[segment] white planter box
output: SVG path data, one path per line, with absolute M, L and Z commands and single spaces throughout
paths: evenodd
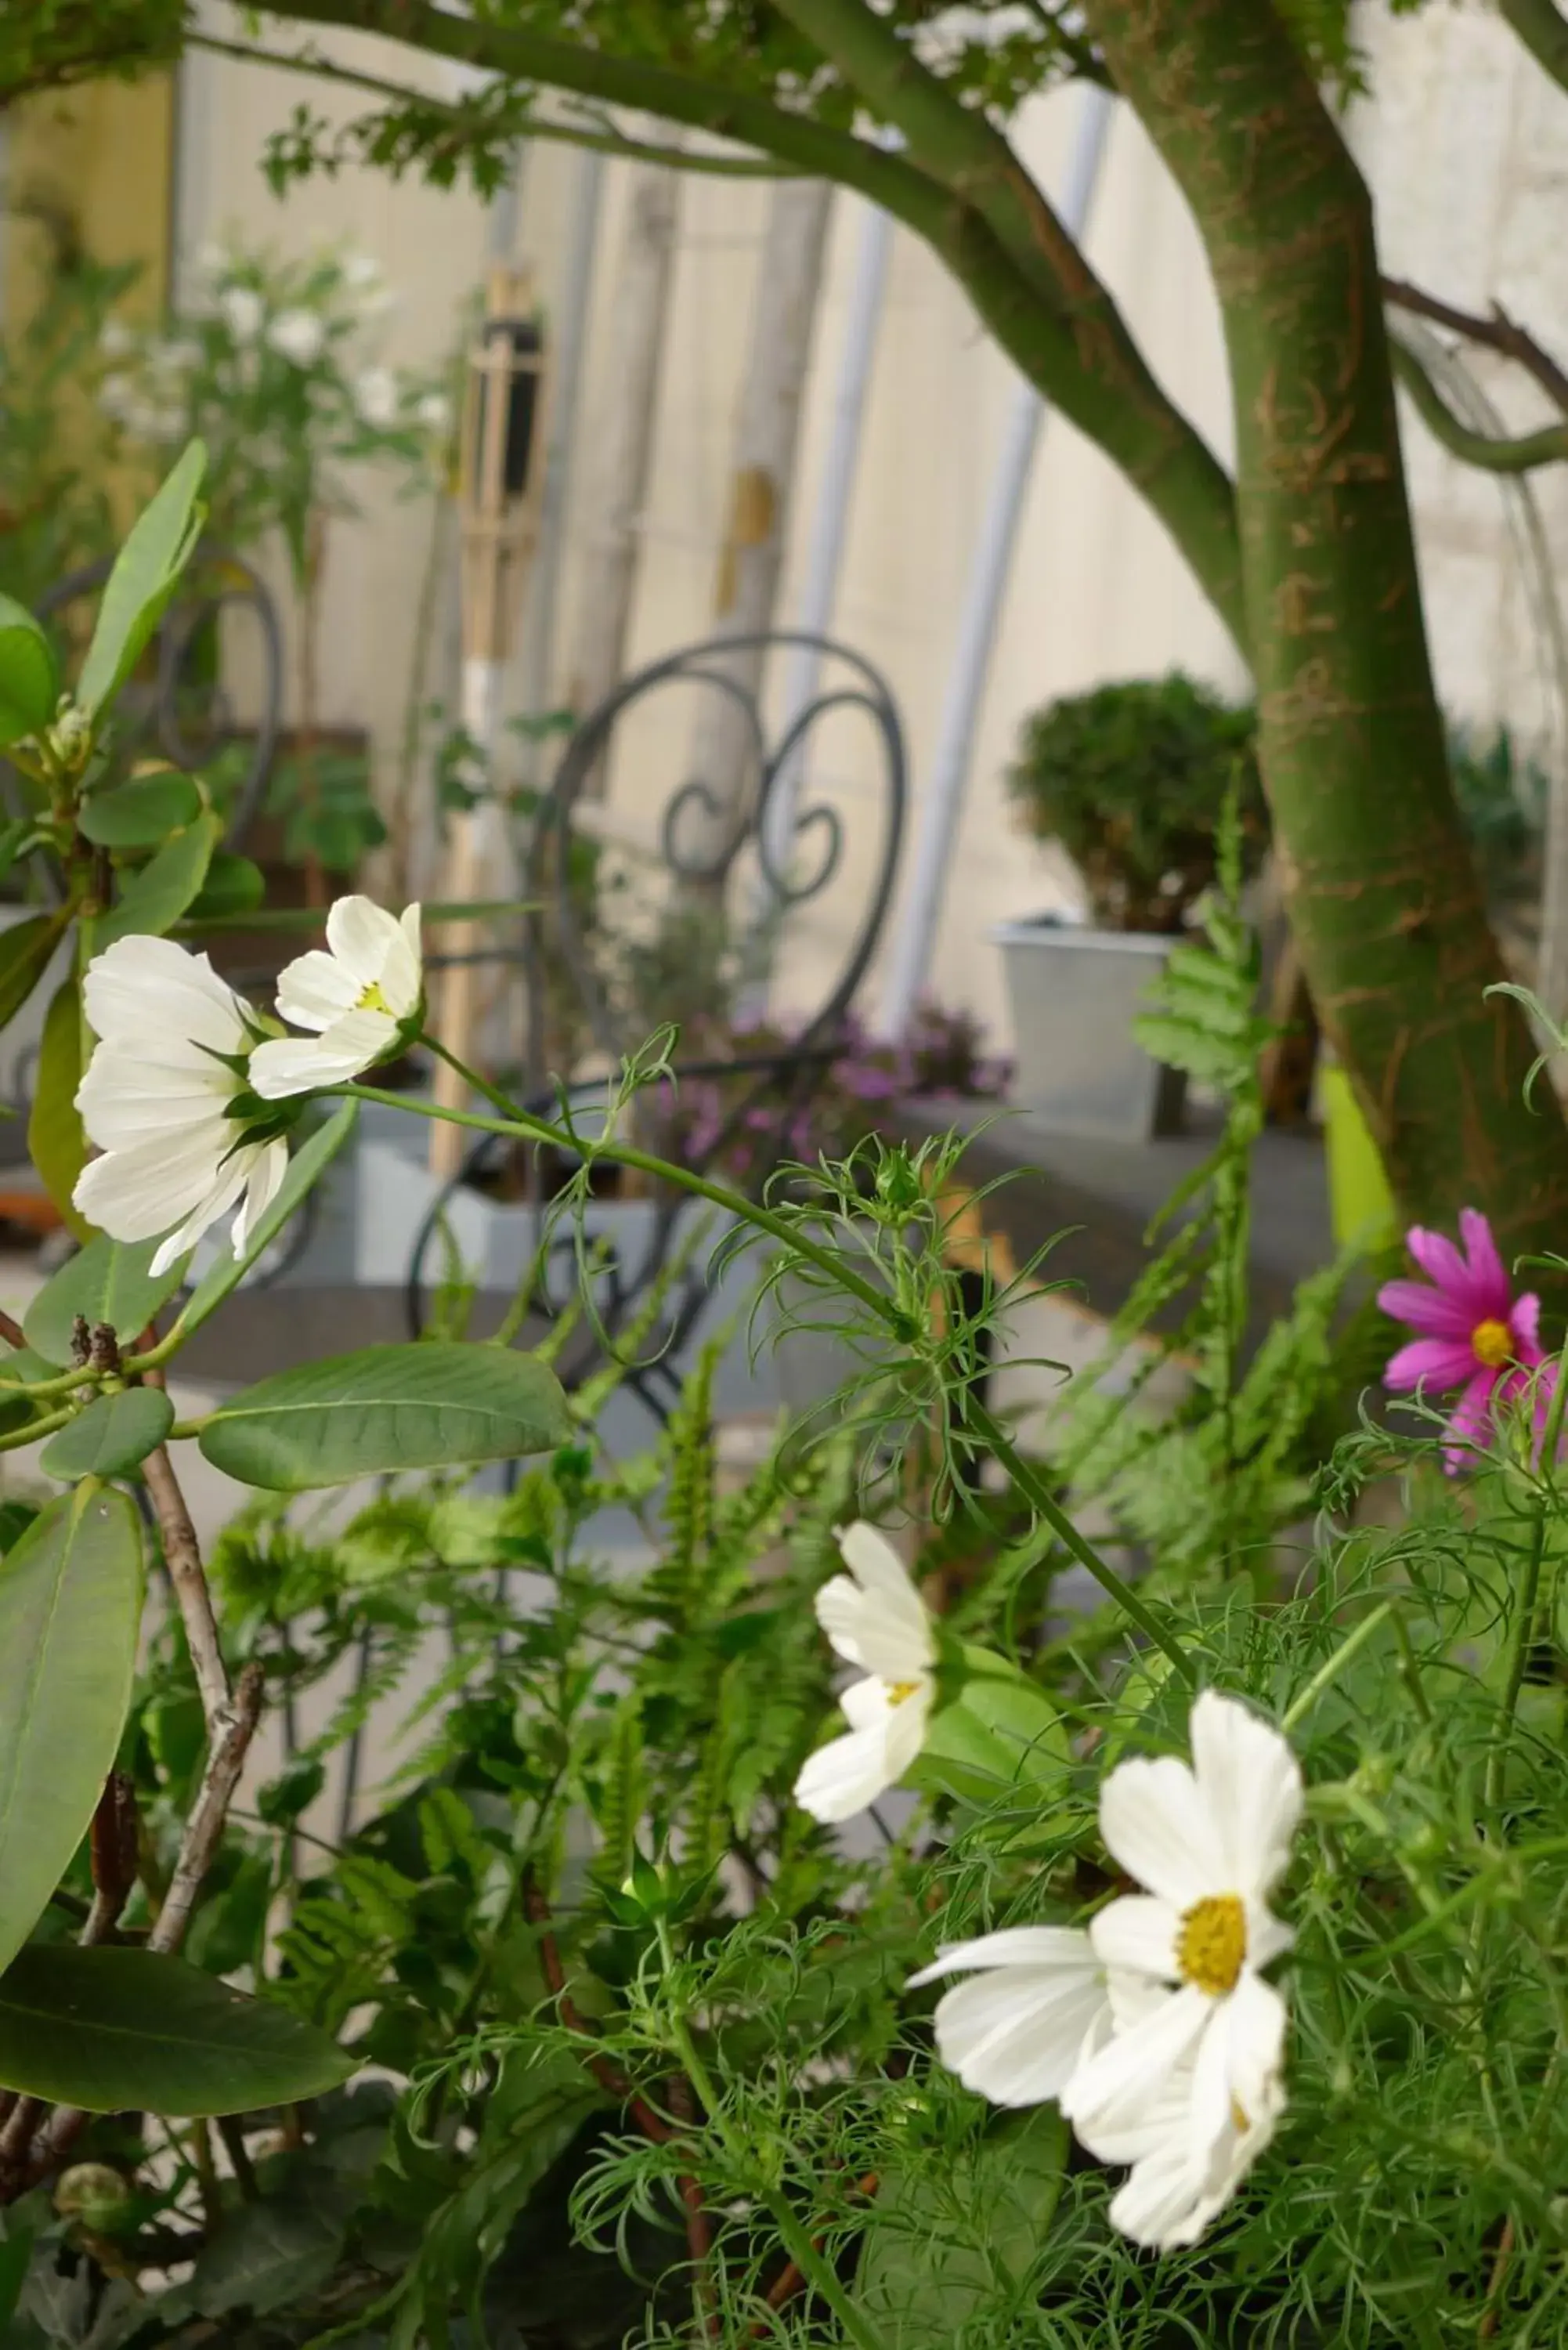
M 1156 1062 L 1136 1043 L 1132 1031 L 1150 983 L 1158 976 L 1178 940 L 1173 937 L 1098 931 L 1044 919 L 1002 925 L 991 934 L 1002 949 L 1014 1027 L 1014 1100 L 1056 1133 L 1137 1142 L 1179 1129 L 1185 1092 L 1184 1076 Z

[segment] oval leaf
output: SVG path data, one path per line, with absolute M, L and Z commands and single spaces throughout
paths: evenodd
M 200 895 L 189 910 L 187 921 L 198 925 L 207 920 L 230 920 L 260 908 L 265 897 L 265 878 L 260 868 L 246 857 L 222 850 L 213 855 Z
M 78 816 L 78 831 L 99 846 L 112 847 L 154 847 L 195 821 L 202 812 L 202 795 L 192 779 L 174 769 L 170 768 L 131 777 L 116 788 L 87 799 Z
M 296 1492 L 335 1485 L 366 1475 L 498 1460 L 553 1449 L 572 1433 L 563 1393 L 553 1371 L 530 1356 L 480 1343 L 441 1342 L 380 1346 L 290 1369 L 241 1394 L 209 1418 L 200 1432 L 201 1449 L 211 1463 L 244 1482 L 273 1491 Z
M 56 1273 L 34 1299 L 24 1318 L 24 1333 L 29 1345 L 47 1361 L 64 1367 L 73 1363 L 72 1338 L 74 1321 L 79 1315 L 90 1327 L 105 1323 L 113 1328 L 124 1350 L 135 1346 L 155 1313 L 181 1285 L 187 1259 L 182 1259 L 154 1280 L 148 1271 L 161 1242 L 122 1243 L 99 1234 Z
M 63 916 L 38 913 L 0 931 L 0 1027 L 4 1027 L 27 1000 L 46 970 L 62 931 Z
M 129 534 L 108 580 L 77 691 L 77 702 L 90 717 L 97 717 L 128 679 L 161 620 L 198 539 L 205 512 L 197 496 L 206 465 L 205 447 L 198 439 L 190 443 Z
M 325 2033 L 270 2000 L 247 1997 L 178 1959 L 134 1949 L 30 1946 L 19 1951 L 0 1980 L 0 2082 L 17 2091 L 92 2112 L 139 2110 L 187 2118 L 249 2111 L 319 2095 L 343 2082 L 352 2063 Z
M 10 598 L 0 594 L 0 748 L 7 747 L 26 736 L 41 733 L 54 719 L 60 689 L 53 650 L 45 631 L 27 609 Z
M 75 1097 L 82 1076 L 82 1020 L 78 983 L 73 975 L 57 988 L 46 1016 L 27 1132 L 29 1153 L 53 1201 L 78 1240 L 89 1241 L 93 1230 L 73 1204 L 72 1191 L 87 1159 L 86 1139 Z
M 130 1702 L 140 1610 L 140 1543 L 137 1513 L 126 1494 L 88 1482 L 46 1507 L 0 1564 L 0 1968 L 6 1966 L 38 1918 L 87 1831 L 116 1754 Z
M 205 814 L 167 843 L 127 883 L 118 904 L 95 926 L 94 945 L 98 951 L 126 934 L 162 935 L 179 920 L 201 891 L 219 833 L 217 819 Z
M 106 1479 L 134 1468 L 166 1438 L 174 1418 L 173 1408 L 163 1390 L 143 1387 L 99 1397 L 46 1445 L 39 1465 L 49 1476 L 70 1482 L 88 1475 Z
M 249 1232 L 245 1252 L 237 1259 L 231 1248 L 222 1249 L 181 1312 L 177 1327 L 186 1336 L 193 1333 L 237 1285 L 296 1211 L 304 1198 L 352 1131 L 358 1117 L 358 1103 L 346 1101 L 292 1158 L 284 1181 L 273 1201 Z

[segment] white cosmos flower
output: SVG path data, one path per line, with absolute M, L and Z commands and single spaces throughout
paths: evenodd
M 379 286 L 382 279 L 381 265 L 374 255 L 361 250 L 346 255 L 342 266 L 344 284 L 357 292 L 368 292 Z
M 152 1263 L 154 1274 L 171 1264 L 238 1201 L 232 1236 L 236 1255 L 243 1253 L 248 1231 L 273 1199 L 285 1175 L 288 1148 L 281 1136 L 251 1140 L 229 1109 L 245 1084 L 227 1062 L 249 1050 L 252 1034 L 242 1002 L 213 970 L 208 960 L 163 939 L 135 935 L 119 940 L 90 963 L 85 980 L 85 1009 L 99 1043 L 76 1097 L 87 1134 L 104 1154 L 86 1166 L 72 1193 L 75 1204 L 100 1231 L 119 1241 L 139 1242 L 167 1234 Z
M 433 433 L 444 432 L 448 429 L 451 414 L 451 404 L 446 395 L 439 391 L 431 391 L 422 396 L 416 404 L 415 415 L 419 423 Z
M 1100 1792 L 1100 1826 L 1106 1849 L 1147 1892 L 1115 1899 L 1094 1918 L 1089 1934 L 1113 1986 L 1129 1985 L 1127 2007 L 1109 2042 L 1082 2066 L 1063 2094 L 1061 2107 L 1086 2148 L 1108 2160 L 1157 2161 L 1144 2180 L 1178 2181 L 1172 2192 L 1208 2217 L 1217 2175 L 1230 2178 L 1234 2158 L 1252 2159 L 1283 2107 L 1281 2068 L 1285 2022 L 1284 2002 L 1259 1971 L 1289 1947 L 1293 1936 L 1266 1905 L 1288 1862 L 1303 1801 L 1300 1771 L 1284 1738 L 1238 1701 L 1206 1691 L 1190 1717 L 1191 1767 L 1173 1758 L 1129 1760 L 1110 1772 Z M 1158 2157 L 1131 2151 L 1157 2113 L 1162 2117 Z M 1169 2197 L 1148 2190 L 1162 2210 Z
M 266 338 L 272 348 L 291 363 L 301 368 L 310 367 L 320 355 L 327 338 L 325 323 L 317 312 L 300 306 L 282 310 L 270 324 Z
M 262 1098 L 278 1099 L 350 1080 L 392 1052 L 419 1019 L 422 996 L 420 906 L 411 904 L 399 919 L 366 897 L 355 895 L 336 900 L 327 918 L 327 951 L 314 950 L 287 965 L 278 979 L 277 1007 L 284 1020 L 314 1035 L 267 1041 L 258 1045 L 251 1059 L 251 1084 Z
M 391 369 L 384 366 L 373 366 L 360 372 L 354 386 L 355 405 L 363 421 L 373 427 L 387 427 L 394 422 L 398 411 L 399 397 L 397 380 Z
M 859 1520 L 837 1535 L 848 1574 L 833 1576 L 815 1596 L 815 1613 L 835 1650 L 868 1675 L 844 1690 L 839 1700 L 852 1730 L 809 1757 L 794 1783 L 795 1800 L 819 1821 L 834 1824 L 852 1816 L 902 1777 L 919 1753 L 935 1690 L 936 1650 L 929 1615 L 896 1550 L 884 1534 Z
M 951 1971 L 976 1970 L 974 1979 L 946 1992 L 935 2009 L 934 2026 L 939 2055 L 967 2087 L 1002 2106 L 1026 2106 L 1059 2098 L 1082 2062 L 1109 2037 L 1113 2018 L 1105 1970 L 1086 1932 L 1068 1928 L 1036 1926 L 1007 1929 L 942 1949 L 936 1961 L 910 1978 L 909 1988 L 917 1989 Z
M 99 331 L 99 349 L 105 358 L 117 360 L 127 357 L 136 348 L 137 338 L 133 330 L 121 319 L 111 317 L 105 321 Z
M 1286 2104 L 1281 2065 L 1284 2016 L 1278 2011 L 1279 2039 L 1273 2065 L 1262 2081 L 1250 2115 L 1231 2105 L 1216 2114 L 1204 2111 L 1204 2087 L 1195 2064 L 1179 2067 L 1141 2118 L 1117 2139 L 1106 2133 L 1099 2142 L 1102 2158 L 1131 2162 L 1130 2173 L 1110 2203 L 1109 2217 L 1119 2231 L 1149 2249 L 1165 2250 L 1193 2244 L 1229 2200 L 1272 2137 Z
M 219 311 L 234 341 L 242 346 L 254 343 L 260 333 L 265 320 L 265 307 L 261 295 L 251 286 L 231 286 L 224 288 L 219 297 Z

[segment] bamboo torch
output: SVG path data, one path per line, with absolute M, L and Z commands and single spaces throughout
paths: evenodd
M 499 265 L 490 271 L 483 328 L 469 357 L 460 447 L 462 723 L 493 776 L 499 726 L 502 671 L 521 601 L 522 585 L 536 537 L 544 442 L 545 355 L 529 274 Z M 449 932 L 454 960 L 442 976 L 438 1034 L 458 1058 L 472 1066 L 477 1008 L 478 925 L 463 922 Z M 452 815 L 444 896 L 462 903 L 478 896 L 487 846 L 496 822 L 493 801 Z M 462 1128 L 441 1121 L 432 1125 L 430 1164 L 442 1177 L 456 1173 L 465 1149 Z M 438 1062 L 434 1099 L 444 1108 L 463 1108 L 467 1090 L 455 1071 Z

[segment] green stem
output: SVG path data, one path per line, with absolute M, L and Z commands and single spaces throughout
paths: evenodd
M 879 2337 L 846 2293 L 838 2277 L 798 2219 L 781 2189 L 765 2189 L 762 2194 L 792 2262 L 826 2307 L 832 2310 L 847 2337 L 865 2350 L 885 2350 Z M 682 2018 L 671 2009 L 668 2019 L 670 2040 L 707 2120 L 721 2140 L 731 2161 L 743 2172 L 751 2167 L 721 2115 L 717 2090 Z
M 1526 1669 L 1533 1634 L 1546 1539 L 1546 1498 L 1542 1494 L 1536 1502 L 1532 1544 L 1522 1586 L 1517 1596 L 1515 1617 L 1511 1627 L 1506 1678 L 1493 1743 L 1488 1758 L 1485 1780 L 1485 1800 L 1489 1812 L 1495 1813 L 1501 1804 L 1507 1761 L 1507 1746 Z
M 1282 1724 L 1282 1732 L 1288 1737 L 1354 1656 L 1357 1654 L 1385 1621 L 1396 1613 L 1392 1599 L 1380 1603 L 1357 1625 L 1314 1675 L 1287 1710 Z
M 1198 1688 L 1198 1673 L 1191 1660 L 1132 1586 L 1117 1574 L 1084 1536 L 1037 1471 L 1015 1448 L 1002 1426 L 984 1407 L 971 1404 L 968 1416 L 972 1426 L 1023 1496 L 1053 1529 L 1065 1548 L 1084 1565 L 1127 1616 L 1165 1654 L 1189 1690 Z
M 76 1415 L 72 1409 L 64 1409 L 0 1437 L 0 1451 L 21 1448 L 67 1425 Z
M 1460 462 L 1489 472 L 1515 474 L 1568 459 L 1568 424 L 1558 423 L 1516 437 L 1496 437 L 1471 428 L 1449 407 L 1419 356 L 1396 335 L 1390 339 L 1390 356 L 1396 377 L 1401 382 L 1428 427 L 1441 445 Z
M 886 1295 L 843 1264 L 841 1261 L 801 1235 L 784 1218 L 732 1191 L 612 1138 L 594 1139 L 587 1148 L 591 1153 L 670 1183 L 754 1225 L 796 1253 L 876 1312 L 899 1337 L 908 1340 L 915 1335 L 907 1317 Z M 558 1127 L 514 1110 L 503 1119 L 448 1109 L 360 1083 L 331 1088 L 334 1097 L 374 1101 L 433 1119 L 442 1119 L 474 1130 L 541 1142 L 568 1151 L 584 1152 L 584 1142 Z M 444 1050 L 441 1055 L 488 1099 L 505 1099 Z

